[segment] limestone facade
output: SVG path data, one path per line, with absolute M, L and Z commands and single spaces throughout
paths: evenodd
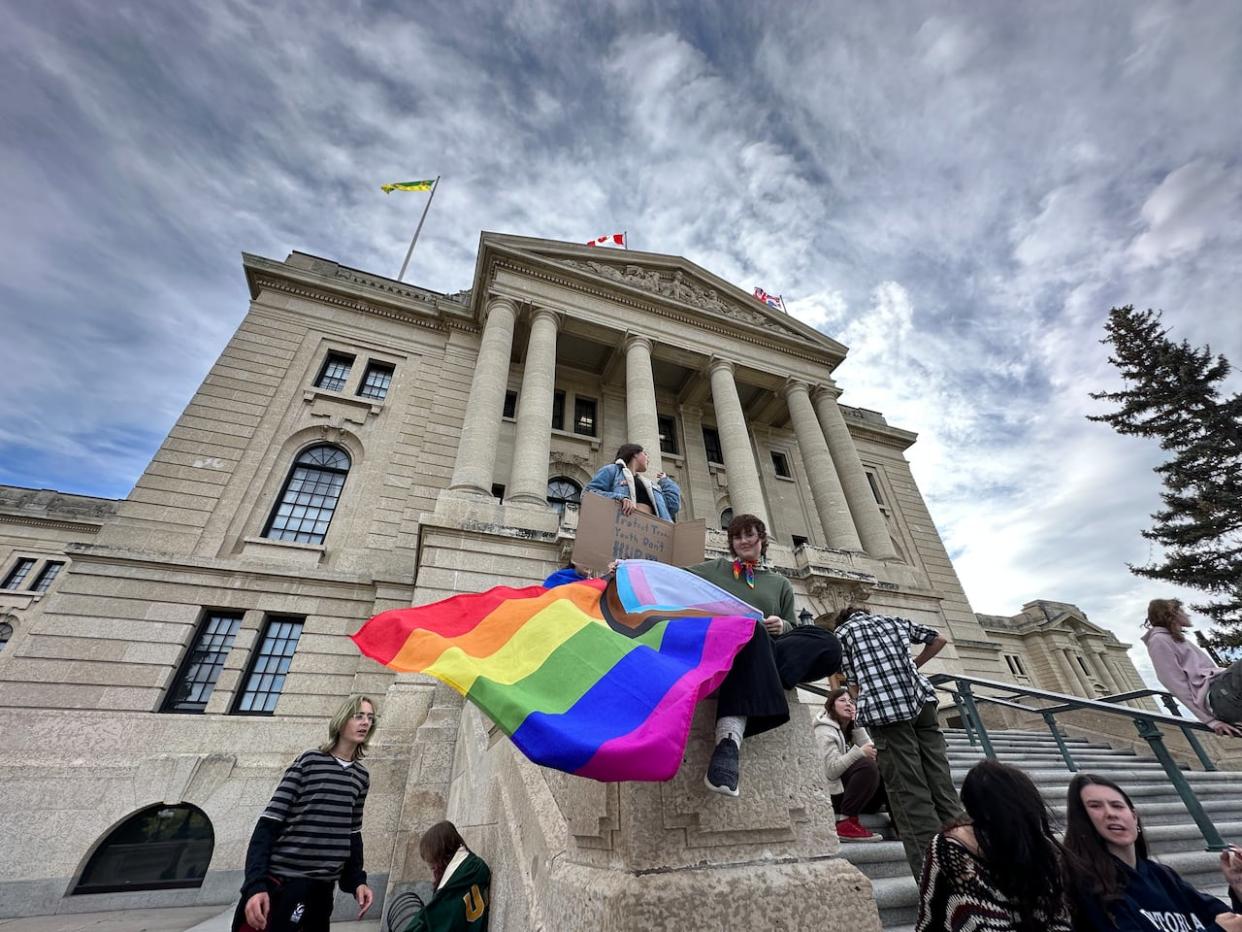
M 1034 642 L 1019 629 L 974 616 L 903 454 L 916 438 L 875 412 L 840 404 L 833 373 L 847 349 L 682 258 L 484 233 L 470 289 L 445 296 L 294 251 L 284 262 L 244 255 L 250 309 L 127 498 L 116 502 L 24 489 L 0 489 L 0 574 L 26 559 L 66 564 L 45 592 L 0 591 L 0 608 L 14 632 L 0 654 L 0 814 L 13 847 L 0 862 L 0 916 L 229 901 L 237 894 L 249 832 L 285 765 L 320 740 L 327 715 L 351 692 L 373 696 L 381 708 L 364 833 L 371 881 L 378 893 L 427 878 L 416 852 L 420 832 L 447 814 L 494 867 L 494 928 L 705 928 L 760 919 L 767 928 L 799 928 L 801 911 L 829 902 L 860 928 L 879 928 L 866 879 L 838 857 L 830 803 L 818 780 L 807 707 L 796 707 L 792 724 L 745 746 L 742 800 L 716 798 L 702 788 L 711 709 L 701 708 L 682 772 L 667 784 L 601 785 L 534 768 L 452 691 L 420 676 L 397 676 L 360 656 L 348 636 L 376 612 L 494 586 L 537 582 L 567 559 L 577 526 L 573 497 L 626 440 L 641 441 L 683 490 L 683 516 L 707 520 L 709 554 L 723 552 L 725 510 L 763 515 L 773 539 L 769 557 L 793 581 L 799 608 L 818 621 L 853 599 L 935 626 L 952 642 L 932 668 L 1011 680 L 1004 652 Z M 143 807 L 193 805 L 209 819 L 214 837 L 206 879 L 195 888 L 72 894 L 98 845 Z M 198 708 L 182 702 L 195 648 L 220 618 L 233 634 Z M 278 624 L 301 630 L 277 676 L 262 677 Z M 1111 673 L 1130 675 L 1110 643 L 1088 637 L 1110 660 Z

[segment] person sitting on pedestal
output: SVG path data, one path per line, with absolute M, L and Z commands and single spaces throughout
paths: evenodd
M 442 821 L 429 828 L 420 839 L 419 855 L 433 871 L 434 895 L 414 916 L 403 932 L 487 932 L 490 913 L 490 869 L 484 861 L 470 850 L 452 822 Z
M 681 498 L 680 489 L 676 482 L 661 471 L 652 483 L 644 474 L 648 466 L 648 455 L 640 444 L 625 443 L 618 450 L 614 462 L 601 468 L 587 484 L 584 491 L 591 492 L 619 501 L 623 512 L 628 515 L 636 510 L 673 522 L 680 508 Z
M 801 683 L 825 678 L 841 671 L 841 647 L 834 634 L 811 625 L 799 626 L 795 620 L 793 588 L 786 577 L 763 563 L 769 543 L 765 524 L 757 515 L 745 514 L 735 516 L 727 530 L 730 555 L 685 568 L 753 606 L 765 616 L 762 622 L 757 621 L 755 635 L 735 657 L 731 669 L 717 691 L 716 745 L 704 780 L 708 788 L 731 797 L 739 796 L 740 750 L 743 739 L 783 725 L 790 719 L 786 691 Z

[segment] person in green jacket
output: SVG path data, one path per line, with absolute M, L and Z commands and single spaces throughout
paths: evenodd
M 432 868 L 435 893 L 405 928 L 404 932 L 486 932 L 488 925 L 490 898 L 490 869 L 482 859 L 470 851 L 452 821 L 442 821 L 429 828 L 420 839 L 419 849 L 421 858 Z
M 756 735 L 784 724 L 790 716 L 785 692 L 800 683 L 826 678 L 841 671 L 842 647 L 833 633 L 812 625 L 797 625 L 793 589 L 787 577 L 765 563 L 769 540 L 764 522 L 754 514 L 735 515 L 727 530 L 730 555 L 685 568 L 756 608 L 765 616 L 749 643 L 739 652 L 717 692 L 716 743 L 704 781 L 710 790 L 732 797 L 739 796 L 740 752 L 743 737 Z

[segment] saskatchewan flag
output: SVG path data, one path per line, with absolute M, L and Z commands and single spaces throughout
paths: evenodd
M 418 191 L 428 191 L 432 189 L 434 185 L 434 179 L 430 180 L 424 180 L 383 184 L 380 189 L 386 193 L 390 193 L 395 190 L 420 192 Z

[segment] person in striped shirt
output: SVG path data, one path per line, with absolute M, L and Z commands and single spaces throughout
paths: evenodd
M 361 919 L 372 904 L 373 893 L 366 882 L 361 831 L 364 806 L 369 785 L 369 774 L 361 762 L 378 718 L 374 701 L 359 695 L 344 702 L 330 721 L 328 741 L 317 749 L 305 751 L 287 769 L 255 827 L 248 847 L 242 896 L 234 917 L 233 932 L 328 932 L 335 885 L 355 897 Z

